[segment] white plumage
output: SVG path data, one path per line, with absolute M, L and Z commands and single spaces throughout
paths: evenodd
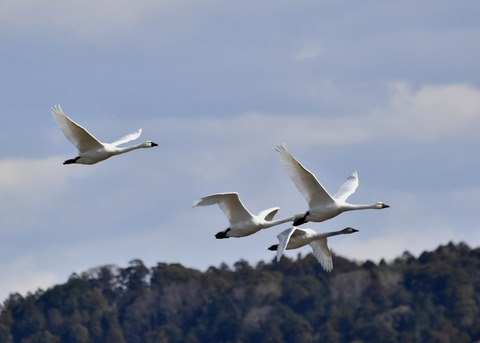
M 142 132 L 142 128 L 133 133 L 127 135 L 112 143 L 103 143 L 99 141 L 84 128 L 76 123 L 64 114 L 60 106 L 59 105 L 51 108 L 51 112 L 56 122 L 62 130 L 68 140 L 78 148 L 78 155 L 76 158 L 65 161 L 64 164 L 94 164 L 115 155 L 121 154 L 133 150 L 143 148 L 150 148 L 159 145 L 150 141 L 128 147 L 119 147 L 117 146 L 138 138 Z
M 213 194 L 197 200 L 193 203 L 192 207 L 218 204 L 221 209 L 225 214 L 231 226 L 225 230 L 221 231 L 216 234 L 216 238 L 243 237 L 256 233 L 260 230 L 294 220 L 292 218 L 288 218 L 274 221 L 273 219 L 280 207 L 274 207 L 263 211 L 256 215 L 251 214 L 244 206 L 239 197 L 238 193 L 232 192 L 224 193 Z
M 333 268 L 332 256 L 327 244 L 327 237 L 343 234 L 350 234 L 359 231 L 350 227 L 339 231 L 324 233 L 319 233 L 311 229 L 301 229 L 296 227 L 292 227 L 280 233 L 277 237 L 279 241 L 279 245 L 272 245 L 269 250 L 277 250 L 277 262 L 280 260 L 285 250 L 297 249 L 306 245 L 310 245 L 313 253 L 324 269 L 328 272 L 332 270 Z
M 284 144 L 276 146 L 276 151 L 281 161 L 290 177 L 305 198 L 309 206 L 309 210 L 304 214 L 294 215 L 294 227 L 310 221 L 317 222 L 321 222 L 334 217 L 345 211 L 368 209 L 381 209 L 390 207 L 382 202 L 366 205 L 356 205 L 347 203 L 346 200 L 350 195 L 354 193 L 359 184 L 357 172 L 353 172 L 339 188 L 333 197 L 329 194 L 313 174 L 304 167 L 289 153 Z

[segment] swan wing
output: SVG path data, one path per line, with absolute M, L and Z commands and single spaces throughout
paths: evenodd
M 279 234 L 277 236 L 279 243 L 277 249 L 277 262 L 279 262 L 287 246 L 291 236 L 295 232 L 296 228 L 297 227 L 293 227 L 283 231 Z
M 285 144 L 281 144 L 276 147 L 276 151 L 281 161 L 290 177 L 307 201 L 310 208 L 320 205 L 329 203 L 333 201 L 332 197 L 330 195 L 311 172 L 309 171 L 290 154 L 286 148 Z
M 334 194 L 333 198 L 339 201 L 343 201 L 344 202 L 350 195 L 354 193 L 357 188 L 359 184 L 358 175 L 356 171 L 354 171 L 338 189 L 336 193 Z
M 273 208 L 267 209 L 263 211 L 262 211 L 257 215 L 261 218 L 266 220 L 267 221 L 272 221 L 279 210 L 279 207 L 275 207 Z
M 327 244 L 327 237 L 321 238 L 312 241 L 309 244 L 311 247 L 314 255 L 322 266 L 325 271 L 329 272 L 333 269 L 333 265 L 332 256 Z
M 251 213 L 247 210 L 241 201 L 239 197 L 238 193 L 233 192 L 231 193 L 221 193 L 213 194 L 203 198 L 197 200 L 193 203 L 192 207 L 213 205 L 214 204 L 218 204 L 227 217 L 231 225 L 237 223 L 244 221 L 249 220 L 253 217 Z
M 68 140 L 77 147 L 79 153 L 83 153 L 89 150 L 94 149 L 102 148 L 103 144 L 94 137 L 84 128 L 76 123 L 64 114 L 64 113 L 59 105 L 51 108 L 51 112 L 56 122 L 59 126 Z
M 141 128 L 136 131 L 125 136 L 110 144 L 116 147 L 117 146 L 125 143 L 136 139 L 140 136 L 142 132 L 142 128 Z

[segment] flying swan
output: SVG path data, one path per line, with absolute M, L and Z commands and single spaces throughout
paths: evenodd
M 274 251 L 277 250 L 277 262 L 279 262 L 284 251 L 287 250 L 300 248 L 308 244 L 311 246 L 314 255 L 322 266 L 325 271 L 330 272 L 333 268 L 332 256 L 327 244 L 327 237 L 344 234 L 351 234 L 359 231 L 350 227 L 349 227 L 339 231 L 324 233 L 319 233 L 311 229 L 302 229 L 293 227 L 281 232 L 277 237 L 280 243 L 271 246 L 267 249 Z
M 274 207 L 263 211 L 256 215 L 251 214 L 244 206 L 239 197 L 238 193 L 234 192 L 230 192 L 228 193 L 223 193 L 213 194 L 197 200 L 193 203 L 192 207 L 213 205 L 214 204 L 218 204 L 227 217 L 230 225 L 226 230 L 218 232 L 215 236 L 218 239 L 234 237 L 243 237 L 251 235 L 262 229 L 268 228 L 277 225 L 287 222 L 292 221 L 293 217 L 279 220 L 273 220 L 280 207 Z
M 285 144 L 281 144 L 276 147 L 276 151 L 287 172 L 292 180 L 308 202 L 309 209 L 305 214 L 295 215 L 293 225 L 297 226 L 310 221 L 315 222 L 321 222 L 334 217 L 345 211 L 368 209 L 380 209 L 390 207 L 382 202 L 366 205 L 356 205 L 347 203 L 346 200 L 350 195 L 354 193 L 359 184 L 357 172 L 353 172 L 339 188 L 333 197 L 329 194 L 312 173 L 302 166 L 287 150 Z
M 112 143 L 103 143 L 99 141 L 94 137 L 84 128 L 77 124 L 64 114 L 59 104 L 51 108 L 51 112 L 56 122 L 62 130 L 68 140 L 78 148 L 78 156 L 72 159 L 67 160 L 62 164 L 94 164 L 109 158 L 112 156 L 122 154 L 132 150 L 143 148 L 150 148 L 159 145 L 150 141 L 128 147 L 118 147 L 118 145 L 125 143 L 138 138 L 142 132 L 142 128 Z

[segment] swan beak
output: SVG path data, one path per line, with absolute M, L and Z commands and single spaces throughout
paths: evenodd
M 153 142 L 151 144 L 152 147 L 157 146 L 159 145 Z
M 359 230 L 355 229 L 352 228 L 352 232 L 359 232 Z
M 391 206 L 384 204 L 382 204 L 382 208 L 388 208 Z

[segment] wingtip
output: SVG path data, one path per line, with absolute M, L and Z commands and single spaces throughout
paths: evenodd
M 63 114 L 63 112 L 60 105 L 53 105 L 50 109 L 52 113 L 59 114 Z
M 277 254 L 276 259 L 277 263 L 280 262 L 282 255 L 283 257 L 283 252 L 281 253 L 279 253 L 278 248 L 277 246 Z
M 288 151 L 286 147 L 286 146 L 285 142 L 282 142 L 276 145 L 278 146 L 275 147 L 275 151 L 279 153 L 285 152 Z

